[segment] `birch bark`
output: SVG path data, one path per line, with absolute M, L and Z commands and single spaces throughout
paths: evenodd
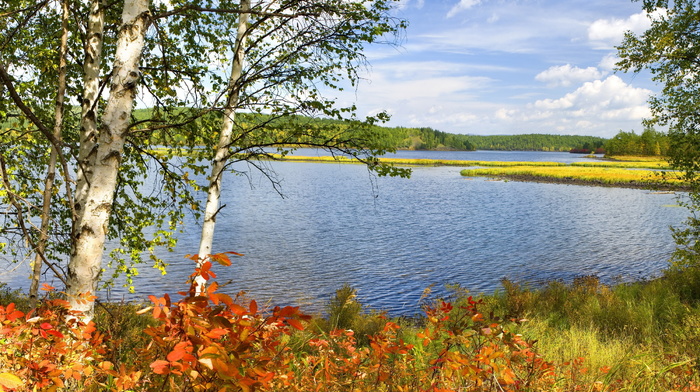
M 239 17 L 237 33 L 235 44 L 233 63 L 228 85 L 229 91 L 227 102 L 224 112 L 219 140 L 212 164 L 211 174 L 209 178 L 209 185 L 198 255 L 199 255 L 199 266 L 208 260 L 212 250 L 214 231 L 216 223 L 216 216 L 220 208 L 220 201 L 222 176 L 228 157 L 233 134 L 234 121 L 241 91 L 240 90 L 245 51 L 244 44 L 246 38 L 250 13 L 250 0 L 240 0 L 241 12 Z M 195 276 L 196 291 L 200 292 L 204 289 L 206 282 L 201 276 Z
M 38 290 L 45 251 L 48 239 L 50 227 L 51 205 L 51 199 L 54 189 L 54 185 L 57 165 L 60 145 L 62 137 L 64 106 L 66 87 L 66 62 L 68 35 L 68 21 L 70 16 L 68 7 L 67 0 L 61 1 L 62 13 L 62 27 L 61 44 L 59 50 L 59 70 L 55 108 L 54 117 L 54 125 L 53 134 L 59 144 L 59 146 L 52 145 L 43 194 L 40 232 L 34 261 L 32 265 L 32 275 L 29 293 L 29 297 L 33 306 L 35 305 L 38 297 Z
M 83 65 L 83 88 L 80 139 L 80 149 L 78 155 L 77 181 L 74 205 L 79 214 L 85 203 L 92 173 L 92 163 L 96 154 L 97 122 L 97 115 L 100 92 L 100 70 L 102 62 L 102 55 L 104 24 L 104 11 L 101 0 L 90 0 L 90 7 L 87 36 L 85 44 L 85 57 Z M 79 217 L 74 217 L 73 230 L 73 235 L 77 236 L 76 229 L 80 226 Z
M 101 262 L 111 209 L 117 182 L 117 175 L 126 138 L 136 92 L 136 86 L 140 77 L 139 66 L 149 20 L 149 0 L 125 0 L 122 16 L 122 24 L 119 31 L 110 87 L 110 93 L 98 132 L 96 143 L 93 147 L 95 156 L 90 162 L 91 176 L 84 199 L 85 203 L 78 211 L 78 225 L 74 231 L 72 250 L 68 267 L 67 286 L 67 296 L 72 309 L 82 311 L 84 320 L 91 320 L 95 301 L 89 297 L 95 294 L 101 268 Z

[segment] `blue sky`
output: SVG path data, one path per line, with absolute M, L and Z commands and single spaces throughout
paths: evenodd
M 615 45 L 620 44 L 624 31 L 643 32 L 649 25 L 648 17 L 642 12 L 641 3 L 628 0 L 402 0 L 395 14 L 410 21 L 399 47 L 373 46 L 367 48 L 366 54 L 371 64 L 357 90 L 340 97 L 342 103 L 357 101 L 359 115 L 372 114 L 385 109 L 392 117 L 390 126 L 431 127 L 447 132 L 477 134 L 510 134 L 533 133 L 570 134 L 612 137 L 620 130 L 642 132 L 641 120 L 650 115 L 646 99 L 658 89 L 647 74 L 627 74 L 613 71 L 616 60 Z

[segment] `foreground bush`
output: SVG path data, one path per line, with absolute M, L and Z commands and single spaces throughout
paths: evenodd
M 484 310 L 488 304 L 467 295 L 452 302 L 437 300 L 427 307 L 420 327 L 402 327 L 396 322 L 372 314 L 372 323 L 358 323 L 350 313 L 339 311 L 345 321 L 316 322 L 295 307 L 260 309 L 255 301 L 219 293 L 216 282 L 210 282 L 206 292 L 198 295 L 192 287 L 175 303 L 168 296 L 151 298 L 154 305 L 141 311 L 141 317 L 151 318 L 141 335 L 147 338 L 146 343 L 134 345 L 135 356 L 115 355 L 117 339 L 105 340 L 92 323 L 85 325 L 75 320 L 61 300 L 46 301 L 41 308 L 28 314 L 16 310 L 12 304 L 0 308 L 0 391 L 128 390 L 135 391 L 515 391 L 695 390 L 692 362 L 677 363 L 652 382 L 643 377 L 620 378 L 614 366 L 588 370 L 584 357 L 556 363 L 545 359 L 536 349 L 536 344 L 511 331 L 522 327 L 517 320 L 503 320 Z M 324 329 L 319 326 L 365 325 L 368 336 L 358 336 L 352 329 Z M 209 262 L 193 273 L 209 279 L 215 277 Z M 216 255 L 215 260 L 230 265 L 226 255 Z M 343 304 L 348 303 L 353 294 L 345 288 Z M 360 311 L 351 303 L 351 313 L 357 315 Z

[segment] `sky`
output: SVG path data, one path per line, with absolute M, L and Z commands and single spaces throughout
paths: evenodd
M 389 126 L 428 127 L 451 133 L 486 135 L 536 133 L 612 137 L 620 131 L 643 131 L 642 119 L 651 115 L 646 100 L 660 89 L 645 72 L 638 74 L 615 71 L 616 49 L 628 29 L 639 34 L 651 25 L 640 4 L 631 0 L 402 0 L 394 13 L 398 17 L 406 19 L 409 25 L 399 38 L 398 45 L 371 45 L 365 52 L 370 64 L 355 90 L 338 97 L 341 104 L 356 102 L 359 115 L 370 115 L 384 110 L 392 116 Z

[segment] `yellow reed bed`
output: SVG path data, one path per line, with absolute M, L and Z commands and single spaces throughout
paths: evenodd
M 626 168 L 657 169 L 665 169 L 669 168 L 668 162 L 659 160 L 651 161 L 604 161 L 592 160 L 590 161 L 575 162 L 570 164 L 571 166 L 592 167 Z
M 654 156 L 632 156 L 620 155 L 618 156 L 606 156 L 607 160 L 608 159 L 619 161 L 625 161 L 646 162 L 666 162 L 668 158 L 664 157 Z
M 477 177 L 500 177 L 522 179 L 540 179 L 544 181 L 551 180 L 565 182 L 577 182 L 575 181 L 612 185 L 639 185 L 648 184 L 683 185 L 674 172 L 667 172 L 664 178 L 658 172 L 647 170 L 632 170 L 621 168 L 589 167 L 575 166 L 547 167 L 536 167 L 515 166 L 511 167 L 468 169 L 461 171 L 462 176 Z
M 380 158 L 380 161 L 394 165 L 417 166 L 449 166 L 474 167 L 460 171 L 463 176 L 474 177 L 498 177 L 522 180 L 544 181 L 619 186 L 626 186 L 643 187 L 647 185 L 656 185 L 667 188 L 681 187 L 684 185 L 674 172 L 666 172 L 665 176 L 660 175 L 659 169 L 667 169 L 669 165 L 665 161 L 658 159 L 642 161 L 627 161 L 595 160 L 576 162 L 569 164 L 557 162 L 521 162 L 499 161 L 439 160 L 425 159 Z M 348 157 L 334 156 L 275 156 L 275 158 L 291 161 L 349 163 L 359 162 Z

